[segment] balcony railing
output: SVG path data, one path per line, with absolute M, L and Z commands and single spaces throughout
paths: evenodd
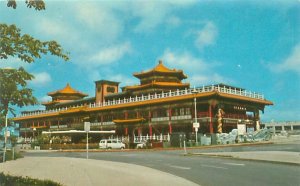
M 264 100 L 264 95 L 257 93 L 249 91 L 236 89 L 237 88 L 230 88 L 211 85 L 213 86 L 204 86 L 201 88 L 196 88 L 180 90 L 158 93 L 139 96 L 126 98 L 122 99 L 112 100 L 106 102 L 89 104 L 88 106 L 89 108 L 104 107 L 108 106 L 124 104 L 129 103 L 139 102 L 164 98 L 180 96 L 195 94 L 196 91 L 198 94 L 216 91 L 223 93 L 234 95 L 242 96 L 250 98 Z M 53 113 L 76 108 L 85 106 L 83 105 L 78 105 L 76 106 L 59 108 L 57 109 L 41 111 L 34 112 L 22 114 L 21 117 L 36 115 L 47 114 Z
M 152 136 L 147 134 L 146 136 L 134 136 L 134 143 L 140 143 L 145 142 L 149 140 L 156 140 L 162 142 L 166 141 L 170 141 L 170 136 L 169 134 L 165 135 L 161 134 L 157 135 L 153 134 Z

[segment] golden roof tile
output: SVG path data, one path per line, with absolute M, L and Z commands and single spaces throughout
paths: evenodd
M 163 65 L 163 64 L 162 60 L 159 60 L 159 64 L 155 67 L 154 68 L 149 70 L 136 73 L 133 74 L 134 76 L 139 78 L 140 77 L 150 74 L 157 72 L 168 74 L 177 74 L 183 79 L 187 78 L 187 77 L 183 72 L 182 70 L 170 69 Z
M 49 96 L 53 96 L 59 94 L 63 94 L 67 95 L 74 94 L 84 97 L 88 96 L 86 95 L 88 94 L 85 94 L 72 88 L 68 82 L 67 84 L 64 88 L 53 92 L 49 92 L 48 94 Z

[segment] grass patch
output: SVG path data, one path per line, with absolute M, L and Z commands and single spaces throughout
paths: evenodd
M 43 180 L 35 179 L 28 177 L 17 176 L 13 176 L 2 173 L 0 173 L 0 186 L 62 186 L 62 184 L 54 182 L 50 180 Z
M 6 151 L 5 160 L 8 161 L 15 159 L 14 160 L 21 158 L 23 158 L 23 155 L 20 153 L 16 153 L 15 151 L 14 155 L 14 159 L 13 156 L 13 152 L 11 150 L 7 150 L 9 151 Z M 0 158 L 1 156 L 0 160 L 2 163 L 3 158 L 2 160 L 3 156 L 3 152 L 1 155 L 0 153 Z

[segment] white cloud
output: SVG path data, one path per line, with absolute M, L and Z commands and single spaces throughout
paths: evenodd
M 203 60 L 199 58 L 194 57 L 191 53 L 185 51 L 181 53 L 172 52 L 170 49 L 166 49 L 164 53 L 161 58 L 163 59 L 168 66 L 173 66 L 180 69 L 183 69 L 194 72 L 197 71 L 199 72 L 200 71 L 202 72 L 208 70 L 210 67 L 211 69 L 210 65 Z
M 75 16 L 80 22 L 84 24 L 82 29 L 86 29 L 88 28 L 93 30 L 93 32 L 97 32 L 99 37 L 97 38 L 100 39 L 113 40 L 117 38 L 122 33 L 123 29 L 123 23 L 121 17 L 116 16 L 118 15 L 113 10 L 113 8 L 103 2 L 99 3 L 95 2 L 88 1 L 90 2 L 81 2 L 77 4 L 76 5 L 75 9 L 76 14 Z
M 218 34 L 218 30 L 214 23 L 210 21 L 211 22 L 207 22 L 201 30 L 196 33 L 197 37 L 195 41 L 195 46 L 196 44 L 197 48 L 202 49 L 206 46 L 207 46 L 211 45 L 215 43 L 215 40 Z
M 50 75 L 46 72 L 43 72 L 39 73 L 35 73 L 33 74 L 35 78 L 30 82 L 31 85 L 36 86 L 44 86 L 51 82 L 52 80 Z
M 172 17 L 172 13 L 174 9 L 178 8 L 182 8 L 190 6 L 196 2 L 197 1 L 192 0 L 188 1 L 160 1 L 159 3 L 155 1 L 145 1 L 133 4 L 133 9 L 131 10 L 134 17 L 140 18 L 140 23 L 136 26 L 135 31 L 138 32 L 145 32 L 150 31 L 156 27 L 160 24 L 165 22 L 167 19 L 167 23 L 169 20 L 170 22 L 169 17 Z
M 161 58 L 166 65 L 166 66 L 170 67 L 174 67 L 178 70 L 179 69 L 184 69 L 184 73 L 188 75 L 188 79 L 186 79 L 190 82 L 191 86 L 198 86 L 210 84 L 225 83 L 229 84 L 234 83 L 234 81 L 215 72 L 215 68 L 219 65 L 217 63 L 213 62 L 208 62 L 202 59 L 198 58 L 194 56 L 190 53 L 186 51 L 179 53 L 173 52 L 169 49 L 167 49 L 164 53 Z
M 51 101 L 52 98 L 51 97 L 46 95 L 46 96 L 39 98 L 39 101 L 42 102 L 47 102 Z
M 181 19 L 175 16 L 172 16 L 170 17 L 165 21 L 170 25 L 173 26 L 179 26 L 181 23 L 182 22 Z
M 124 74 L 118 74 L 114 75 L 112 78 L 111 76 L 111 80 L 115 81 L 120 82 L 120 87 L 131 85 L 139 84 L 140 82 L 136 79 L 132 77 L 128 77 L 123 75 Z
M 81 46 L 83 42 L 80 36 L 80 32 L 74 25 L 74 23 L 70 22 L 66 19 L 66 16 L 62 16 L 56 15 L 52 16 L 48 16 L 34 17 L 35 21 L 32 21 L 35 23 L 34 30 L 35 28 L 35 32 L 38 36 L 37 39 L 48 40 L 54 40 L 61 44 L 67 51 L 72 45 L 73 47 L 76 42 L 78 47 L 79 43 Z
M 10 57 L 7 59 L 1 59 L 0 64 L 0 68 L 13 68 L 15 69 L 20 67 L 24 67 L 26 70 L 30 65 L 30 64 L 23 61 L 20 61 L 22 60 L 16 57 Z
M 41 18 L 36 26 L 37 30 L 39 30 L 44 34 L 46 34 L 52 36 L 61 36 L 66 37 L 64 36 L 69 36 L 69 34 L 72 34 L 66 25 L 66 24 L 61 22 L 61 20 L 54 20 L 50 18 L 42 17 L 44 18 Z
M 132 50 L 131 44 L 129 42 L 125 42 L 125 43 L 101 49 L 100 51 L 93 55 L 88 59 L 88 63 L 91 65 L 94 65 L 91 67 L 96 67 L 102 65 L 106 65 L 110 64 L 119 60 L 125 55 L 131 52 Z M 87 63 L 83 64 L 86 65 L 86 64 Z
M 231 84 L 235 82 L 229 78 L 223 76 L 217 73 L 206 73 L 204 74 L 192 74 L 189 79 L 192 86 L 193 85 L 199 86 L 203 85 L 218 84 L 220 83 Z
M 273 69 L 273 67 L 276 72 L 294 71 L 299 75 L 300 75 L 300 44 L 299 42 L 293 49 L 289 56 L 281 63 L 275 66 L 270 66 L 271 69 Z

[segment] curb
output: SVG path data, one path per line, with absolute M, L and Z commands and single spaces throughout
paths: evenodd
M 300 166 L 300 163 L 292 162 L 286 162 L 271 160 L 258 159 L 254 159 L 238 157 L 230 155 L 213 154 L 197 153 L 188 153 L 186 154 L 182 154 L 185 156 L 203 156 L 213 158 L 220 157 L 218 158 L 223 158 L 239 160 L 249 161 L 264 162 L 271 163 L 282 164 L 289 165 Z
M 170 147 L 168 148 L 162 148 L 142 149 L 126 149 L 122 150 L 116 149 L 109 150 L 97 149 L 89 149 L 89 152 L 113 152 L 132 152 L 149 151 L 147 152 L 156 151 L 168 151 L 179 150 L 183 150 L 183 147 Z M 190 147 L 186 147 L 186 149 L 204 149 L 223 148 L 229 147 L 244 146 L 256 146 L 263 145 L 274 144 L 274 142 L 272 142 L 268 141 L 268 142 L 246 143 L 228 144 L 222 145 L 218 145 L 202 146 Z M 19 152 L 33 152 L 31 153 L 38 152 L 46 152 L 44 153 L 51 152 L 86 152 L 86 149 L 61 149 L 59 150 L 22 150 Z

